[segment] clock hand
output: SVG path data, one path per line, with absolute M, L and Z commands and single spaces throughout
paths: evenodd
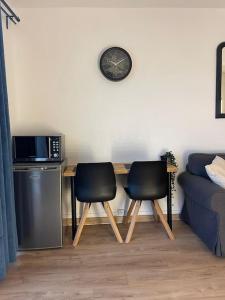
M 127 59 L 125 58 L 116 63 L 116 66 L 122 62 L 123 61 Z
M 114 61 L 108 60 L 108 62 L 110 62 L 114 65 L 116 66 L 116 63 Z

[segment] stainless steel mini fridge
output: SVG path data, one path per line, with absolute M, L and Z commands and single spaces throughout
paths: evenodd
M 36 164 L 30 165 L 26 164 L 22 165 L 14 165 L 14 180 L 15 200 L 19 249 L 24 250 L 55 248 L 62 247 L 62 212 L 61 208 L 62 204 L 62 187 L 61 178 L 62 166 L 59 164 L 53 164 Z

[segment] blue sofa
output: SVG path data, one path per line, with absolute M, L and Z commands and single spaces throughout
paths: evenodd
M 190 225 L 192 229 L 207 246 L 216 256 L 225 256 L 225 189 L 224 189 L 211 181 L 208 176 L 205 169 L 205 165 L 210 164 L 215 157 L 217 155 L 225 159 L 225 154 L 213 154 L 194 153 L 189 155 L 186 173 L 179 174 L 178 181 L 182 188 L 184 193 L 184 203 L 181 214 L 181 219 L 186 223 Z

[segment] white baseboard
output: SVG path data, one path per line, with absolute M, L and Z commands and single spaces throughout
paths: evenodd
M 89 218 L 103 218 L 107 215 L 96 215 L 96 213 L 91 211 L 90 210 L 88 214 Z M 148 212 L 150 211 L 141 211 L 140 209 L 139 214 L 139 216 L 152 216 L 154 215 Z M 68 213 L 63 215 L 63 219 L 70 219 L 71 217 L 71 213 Z M 117 217 L 122 217 L 125 215 L 118 215 L 117 211 L 113 211 L 113 215 Z M 180 213 L 180 211 L 178 210 L 174 210 L 173 208 L 173 215 L 179 215 Z M 165 215 L 168 213 L 164 210 L 163 209 L 163 214 Z
M 96 217 L 88 217 L 86 221 L 86 225 L 92 225 L 105 224 L 109 224 L 109 221 L 107 217 L 98 217 L 94 216 Z M 138 215 L 137 218 L 137 222 L 149 222 L 154 221 L 154 217 L 155 216 L 147 214 L 149 215 Z M 72 221 L 71 216 L 68 218 L 63 218 L 63 222 L 64 226 L 70 226 L 72 225 Z M 124 218 L 124 216 L 114 216 L 115 219 L 117 223 L 122 223 Z M 173 214 L 173 220 L 180 220 L 179 214 Z M 79 221 L 80 217 L 79 219 L 78 217 L 78 223 Z

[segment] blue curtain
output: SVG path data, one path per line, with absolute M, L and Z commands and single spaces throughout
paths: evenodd
M 16 260 L 17 238 L 16 229 L 15 206 L 14 201 L 13 180 L 12 165 L 11 142 L 11 138 L 9 121 L 9 117 L 8 102 L 6 81 L 5 66 L 4 56 L 3 41 L 2 25 L 1 12 L 0 15 L 0 279 L 3 279 L 5 277 L 8 265 L 10 262 L 14 262 Z

